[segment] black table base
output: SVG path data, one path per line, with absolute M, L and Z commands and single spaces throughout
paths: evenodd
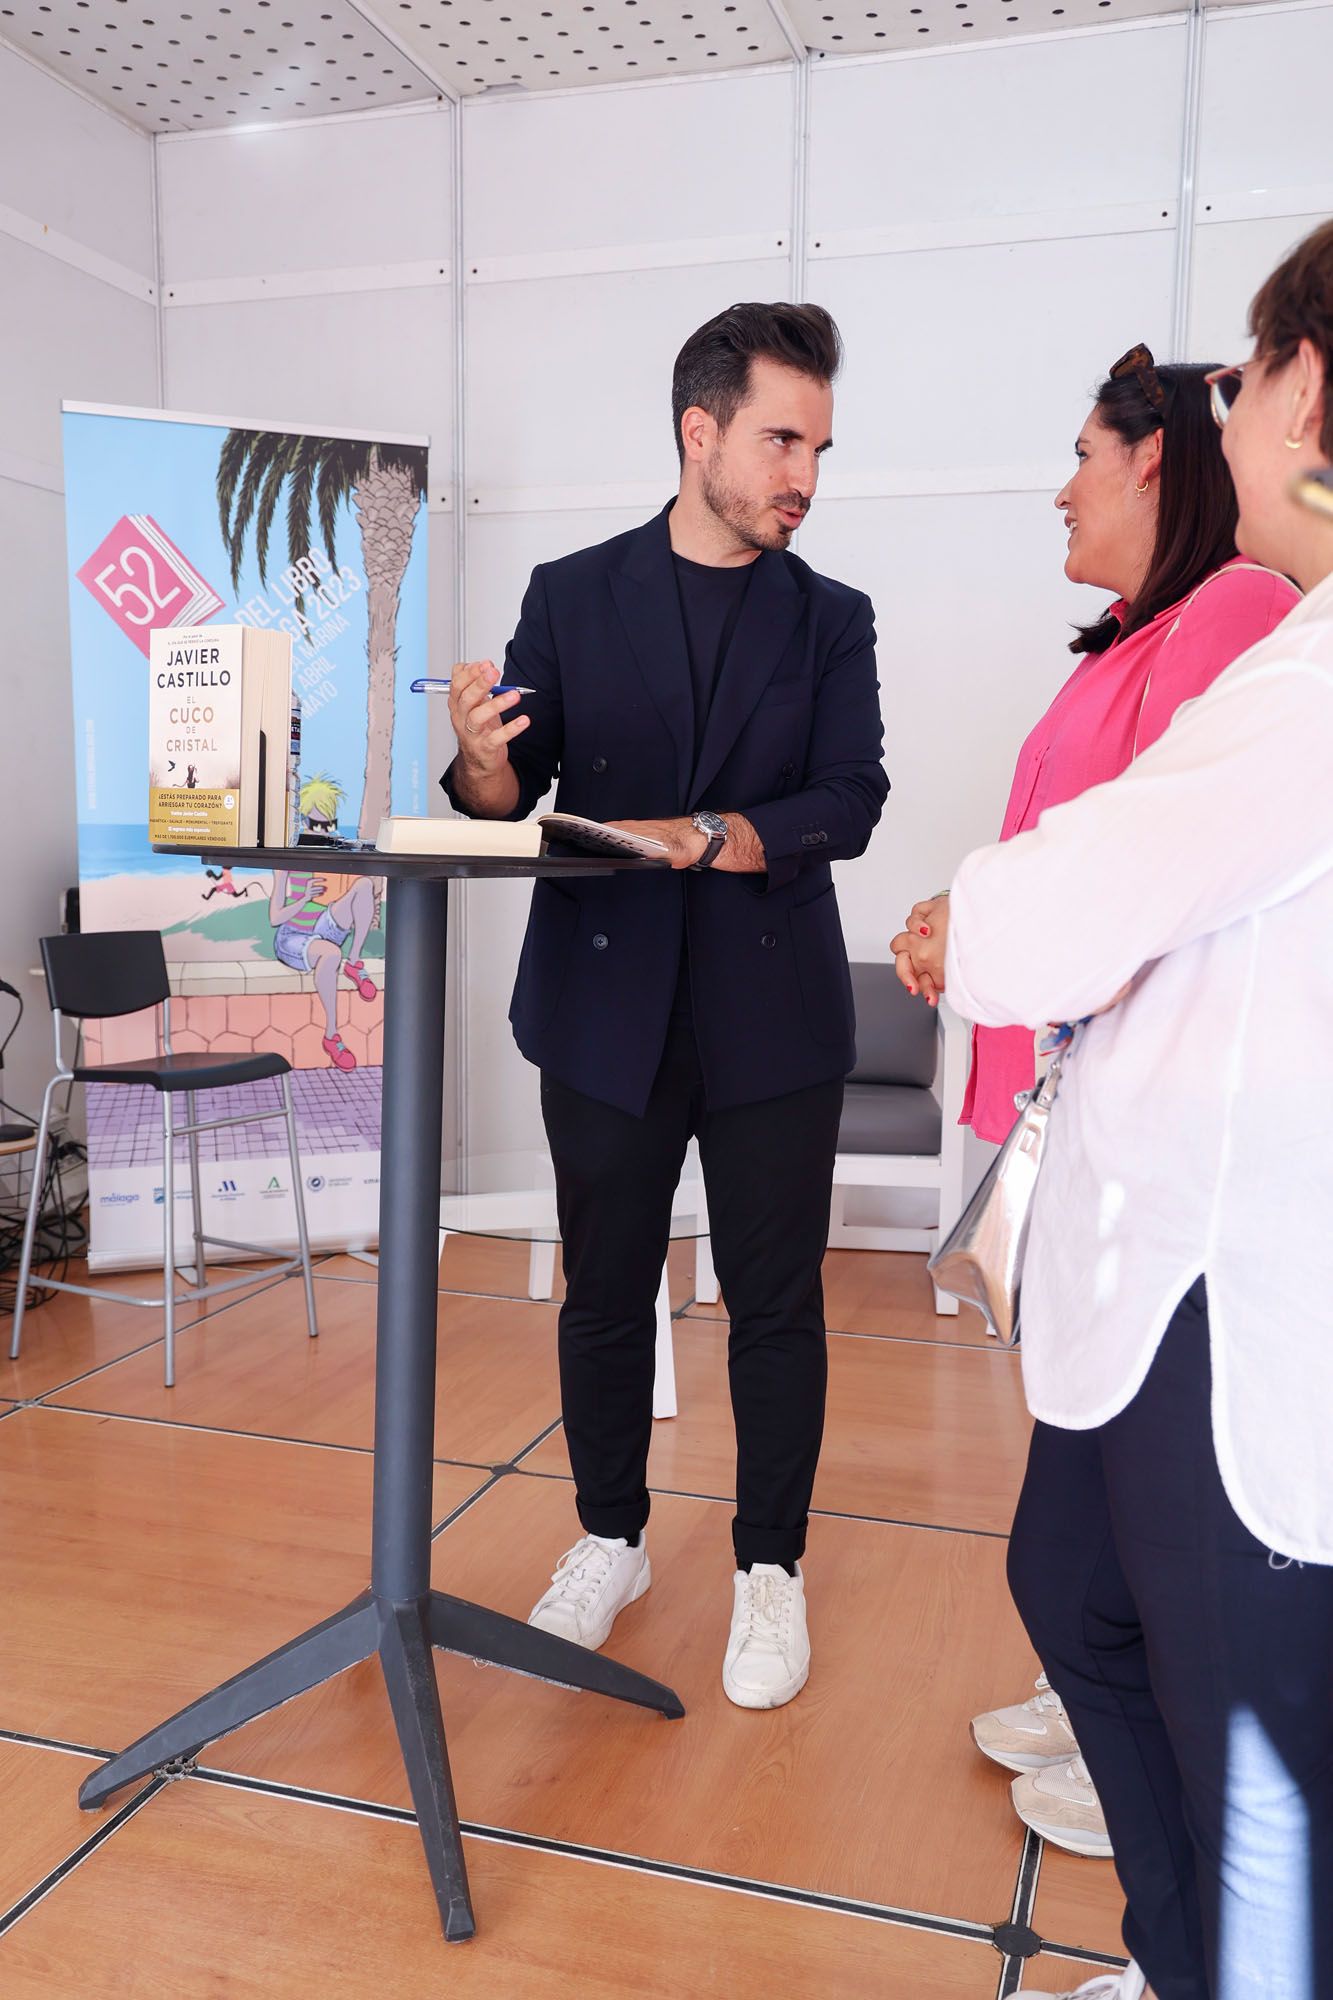
M 393 883 L 387 941 L 371 1583 L 367 1593 L 152 1729 L 84 1782 L 78 1802 L 93 1809 L 136 1778 L 197 1755 L 206 1745 L 372 1656 L 380 1659 L 446 1939 L 461 1942 L 475 1931 L 432 1652 L 437 1648 L 576 1690 L 592 1691 L 679 1719 L 685 1711 L 674 1691 L 616 1662 L 491 1610 L 430 1588 L 448 878 L 616 872 L 644 865 L 603 861 L 486 863 L 338 854 L 326 862 L 344 872 L 384 875 Z M 209 852 L 240 866 L 311 868 L 317 859 L 306 850 Z
M 595 1692 L 681 1718 L 684 1708 L 672 1690 L 610 1659 L 481 1606 L 436 1591 L 397 1604 L 368 1593 L 160 1724 L 87 1779 L 78 1794 L 81 1807 L 96 1808 L 127 1784 L 176 1761 L 195 1757 L 205 1745 L 378 1653 L 380 1659 L 446 1939 L 465 1941 L 475 1930 L 432 1654 L 434 1647 L 576 1690 Z

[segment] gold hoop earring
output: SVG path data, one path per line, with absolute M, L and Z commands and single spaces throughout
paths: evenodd
M 1149 483 L 1145 482 L 1135 487 L 1136 494 L 1140 497 L 1145 497 L 1149 489 Z
M 1284 438 L 1283 442 L 1287 448 L 1294 451 L 1302 450 L 1304 441 L 1302 437 L 1298 437 L 1294 439 L 1288 436 Z

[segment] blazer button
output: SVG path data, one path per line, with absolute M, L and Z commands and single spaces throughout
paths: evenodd
M 764 934 L 760 942 L 764 948 L 772 949 L 776 947 L 777 940 L 775 934 Z
M 789 762 L 783 765 L 780 776 L 784 779 L 791 779 L 795 774 L 795 768 L 793 764 Z
M 607 761 L 604 757 L 598 756 L 592 762 L 592 771 L 596 774 L 601 774 L 605 772 L 607 768 Z
M 608 946 L 609 940 L 605 934 L 599 933 L 594 935 L 592 940 L 593 948 L 600 951 L 605 950 Z

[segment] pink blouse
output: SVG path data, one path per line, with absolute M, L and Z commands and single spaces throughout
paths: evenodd
M 1289 580 L 1238 558 L 1218 569 L 1189 597 L 1101 655 L 1086 655 L 1022 747 L 1000 838 L 1005 841 L 1036 825 L 1043 812 L 1119 775 L 1135 757 L 1163 734 L 1181 705 L 1204 692 L 1220 672 L 1270 633 L 1301 599 Z M 972 1066 L 960 1121 L 988 1141 L 1001 1142 L 1014 1124 L 1016 1094 L 1032 1089 L 1035 1081 L 1034 1028 L 974 1028 Z

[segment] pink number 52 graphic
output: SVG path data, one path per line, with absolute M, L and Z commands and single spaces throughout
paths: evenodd
M 156 628 L 190 626 L 203 623 L 224 607 L 219 596 L 149 515 L 123 516 L 77 572 L 81 582 L 147 658 L 150 648 L 149 634 Z

